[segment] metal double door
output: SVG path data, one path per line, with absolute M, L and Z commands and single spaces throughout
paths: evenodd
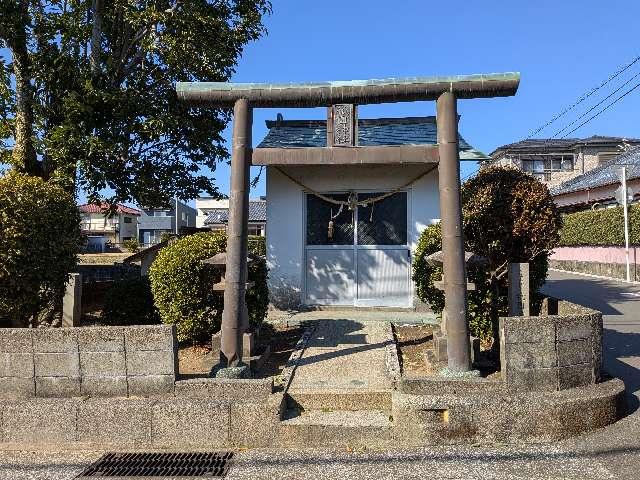
M 328 202 L 312 194 L 306 194 L 305 271 L 305 298 L 307 304 L 324 305 L 400 307 L 411 307 L 410 252 L 408 241 L 409 209 L 408 204 L 409 192 L 402 191 L 365 206 L 358 206 L 352 209 Z M 357 195 L 357 201 L 380 198 L 385 192 L 352 192 L 325 194 L 336 201 L 347 201 L 350 196 Z

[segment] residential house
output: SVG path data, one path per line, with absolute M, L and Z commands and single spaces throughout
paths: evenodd
M 267 217 L 266 206 L 267 204 L 265 198 L 256 200 L 250 200 L 249 205 L 248 231 L 249 235 L 266 236 L 266 225 Z M 228 222 L 228 204 L 226 208 L 211 208 L 207 217 L 204 222 L 204 226 L 213 230 L 225 230 Z
M 272 301 L 278 308 L 295 308 L 301 305 L 333 305 L 363 307 L 415 307 L 414 286 L 411 274 L 412 254 L 423 229 L 440 220 L 438 161 L 429 156 L 437 142 L 436 117 L 403 118 L 360 119 L 348 128 L 353 134 L 353 147 L 325 148 L 330 140 L 334 146 L 347 128 L 327 132 L 327 121 L 321 120 L 267 121 L 268 134 L 253 151 L 253 164 L 266 166 L 267 259 L 269 270 L 269 288 Z M 459 137 L 460 160 L 480 161 L 488 158 Z M 368 161 L 346 161 L 359 155 L 360 147 L 370 147 Z M 334 154 L 334 159 L 322 162 L 316 156 Z M 315 153 L 314 162 L 307 161 Z
M 617 205 L 615 198 L 615 192 L 621 185 L 622 166 L 626 168 L 627 187 L 631 189 L 633 202 L 640 202 L 640 147 L 635 147 L 619 155 L 608 162 L 591 170 L 586 173 L 573 178 L 551 189 L 551 193 L 557 206 L 564 212 L 569 212 L 595 208 L 605 208 Z
M 138 219 L 142 213 L 141 211 L 121 204 L 116 205 L 113 213 L 109 213 L 109 205 L 105 203 L 99 204 L 86 204 L 78 206 L 81 216 L 81 228 L 82 234 L 86 236 L 88 240 L 87 247 L 88 251 L 100 252 L 104 252 L 109 245 L 121 245 L 124 241 L 138 238 Z
M 197 212 L 196 221 L 196 228 L 206 228 L 205 221 L 211 212 L 222 210 L 228 210 L 229 206 L 229 199 L 221 199 L 210 197 L 198 197 L 195 201 L 195 207 Z
M 582 139 L 575 138 L 567 139 L 529 139 L 499 147 L 492 153 L 489 160 L 482 162 L 482 166 L 497 165 L 509 165 L 530 173 L 551 188 L 607 163 L 631 147 L 640 145 L 640 139 L 631 138 L 600 136 L 593 136 Z
M 185 228 L 194 228 L 196 225 L 197 210 L 178 200 L 174 200 L 171 205 L 166 208 L 142 208 L 139 220 L 138 233 L 138 241 L 144 246 L 154 245 L 160 242 L 164 233 L 178 233 Z

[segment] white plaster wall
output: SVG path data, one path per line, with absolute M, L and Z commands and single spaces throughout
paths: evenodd
M 267 258 L 269 269 L 269 284 L 272 300 L 278 308 L 295 308 L 303 301 L 302 294 L 304 255 L 304 196 L 303 189 L 272 167 L 268 167 L 266 178 L 267 202 Z M 310 188 L 322 192 L 359 190 L 366 191 L 382 191 L 396 189 L 434 166 L 414 165 L 374 166 L 370 165 L 342 166 L 291 167 L 283 168 L 288 174 Z M 410 217 L 409 242 L 413 252 L 420 234 L 425 227 L 438 221 L 440 217 L 437 168 L 408 187 Z

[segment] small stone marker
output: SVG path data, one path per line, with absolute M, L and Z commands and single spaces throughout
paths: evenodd
M 508 292 L 509 316 L 530 316 L 529 277 L 529 263 L 513 263 L 509 264 L 508 279 Z
M 80 326 L 82 309 L 82 277 L 80 273 L 72 273 L 69 277 L 66 287 L 63 299 L 62 326 L 65 327 L 73 327 Z

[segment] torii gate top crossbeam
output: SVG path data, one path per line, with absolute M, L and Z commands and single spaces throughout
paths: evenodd
M 309 83 L 291 83 L 279 84 L 257 83 L 199 82 L 177 82 L 176 89 L 179 99 L 193 104 L 207 106 L 233 106 L 237 99 L 246 99 L 252 107 L 301 107 L 306 108 L 328 106 L 341 103 L 366 104 L 425 101 L 435 101 L 443 92 L 451 92 L 461 99 L 513 96 L 519 87 L 520 73 L 496 73 L 438 77 L 415 77 L 372 80 L 337 81 Z

